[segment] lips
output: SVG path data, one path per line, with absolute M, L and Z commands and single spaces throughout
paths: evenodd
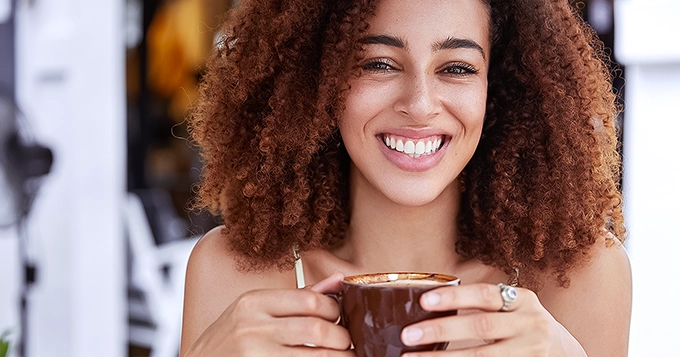
M 442 147 L 445 140 L 445 135 L 434 135 L 427 137 L 415 139 L 391 134 L 382 134 L 382 141 L 388 149 L 402 153 L 412 158 L 417 158 L 434 154 Z

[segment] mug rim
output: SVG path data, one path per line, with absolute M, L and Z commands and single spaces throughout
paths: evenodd
M 341 281 L 344 284 L 355 286 L 371 286 L 377 283 L 386 283 L 401 280 L 426 280 L 438 282 L 430 287 L 438 286 L 459 285 L 461 279 L 456 276 L 448 274 L 419 272 L 398 271 L 396 272 L 386 272 L 359 274 L 347 276 Z M 356 281 L 363 278 L 364 282 L 358 282 Z

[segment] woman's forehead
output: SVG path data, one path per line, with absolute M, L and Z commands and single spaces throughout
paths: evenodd
M 369 19 L 369 28 L 366 36 L 385 35 L 400 39 L 407 45 L 415 45 L 415 41 L 433 44 L 449 39 L 464 39 L 473 41 L 480 44 L 485 51 L 489 51 L 490 43 L 490 17 L 487 4 L 480 0 L 421 0 L 415 1 L 393 0 L 381 0 L 378 4 L 375 15 Z

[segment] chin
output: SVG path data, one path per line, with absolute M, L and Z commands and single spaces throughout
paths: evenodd
M 446 188 L 437 188 L 421 186 L 414 188 L 413 184 L 404 189 L 392 189 L 383 191 L 383 193 L 388 199 L 396 204 L 401 206 L 415 208 L 429 205 L 437 201 L 442 197 Z

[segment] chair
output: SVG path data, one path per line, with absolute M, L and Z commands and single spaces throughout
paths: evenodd
M 127 196 L 124 215 L 129 246 L 129 281 L 128 286 L 130 327 L 129 332 L 129 340 L 132 345 L 150 348 L 150 357 L 178 357 L 179 347 L 185 274 L 188 258 L 198 237 L 171 240 L 160 244 L 155 243 L 160 240 L 155 238 L 140 194 L 131 192 Z

